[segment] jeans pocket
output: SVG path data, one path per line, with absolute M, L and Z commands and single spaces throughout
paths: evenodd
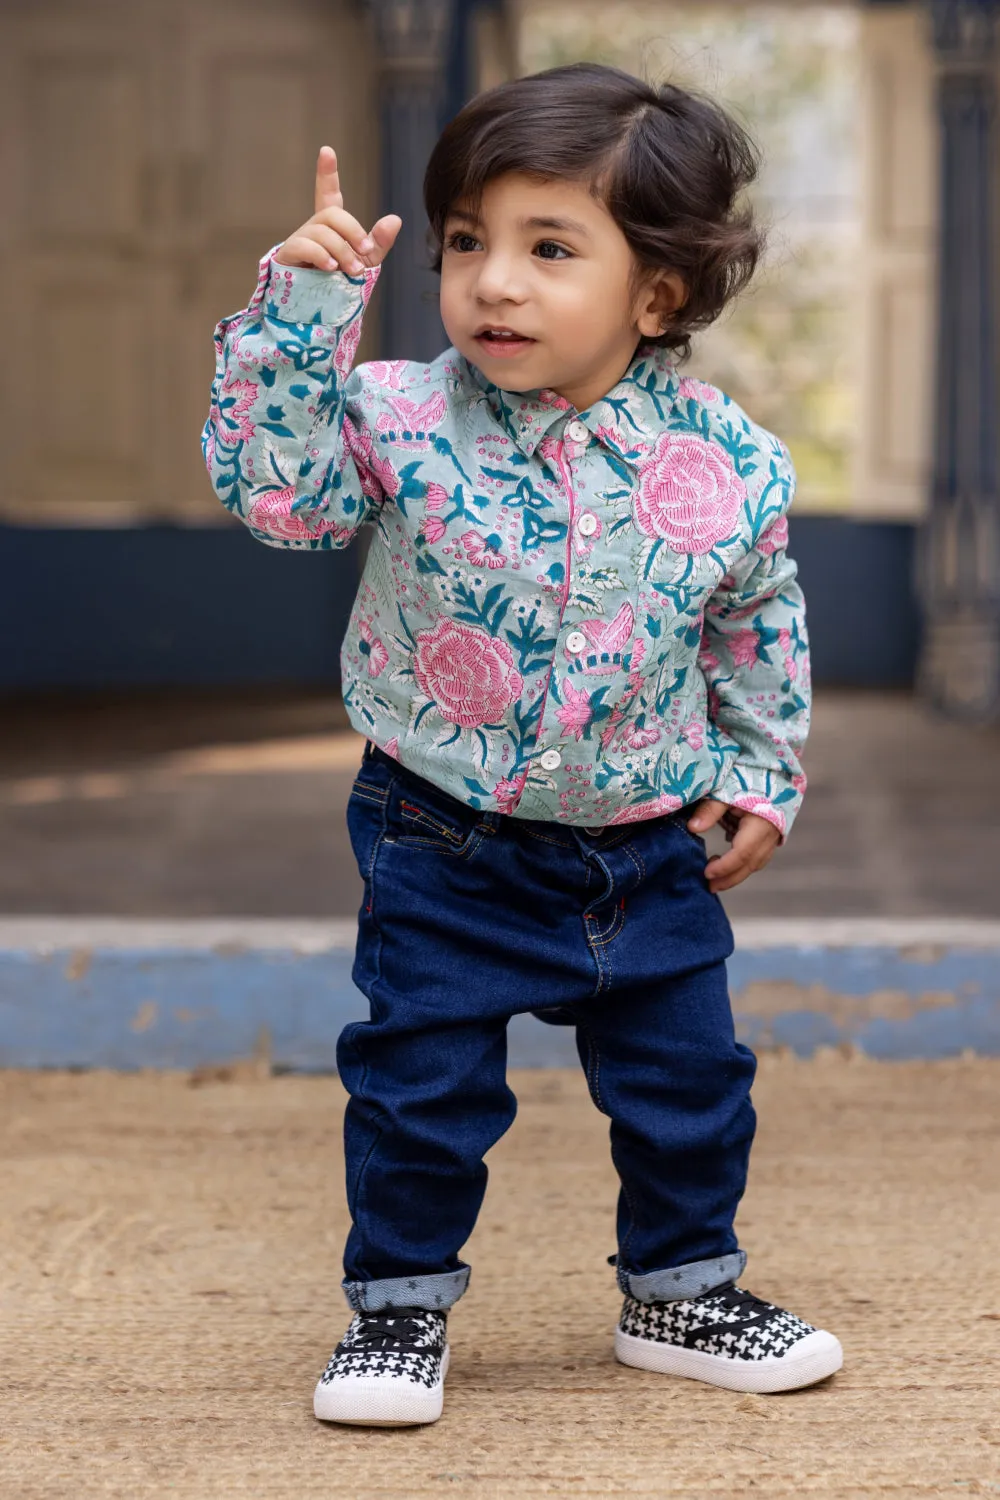
M 696 833 L 688 827 L 689 820 L 694 814 L 696 805 L 690 805 L 671 815 L 668 821 L 671 825 L 684 833 L 688 839 L 694 843 L 704 852 L 707 848 L 705 838 L 700 834 Z
M 392 809 L 387 841 L 406 847 L 417 848 L 458 858 L 469 858 L 475 851 L 490 828 L 486 821 L 471 809 L 466 813 L 460 808 L 446 811 L 432 804 L 429 799 L 413 793 L 408 788 L 402 790 Z
M 388 789 L 376 786 L 359 779 L 354 785 L 346 810 L 346 819 L 349 836 L 360 874 L 367 883 L 370 879 L 378 844 L 385 831 Z

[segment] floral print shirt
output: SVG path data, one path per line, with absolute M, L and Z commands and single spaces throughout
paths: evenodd
M 371 541 L 341 655 L 343 698 L 354 727 L 407 767 L 467 804 L 520 817 L 594 827 L 663 816 L 708 794 L 764 817 L 786 833 L 806 785 L 797 756 L 808 729 L 809 677 L 803 601 L 785 545 L 795 477 L 786 447 L 717 389 L 679 374 L 663 348 L 641 345 L 620 383 L 582 413 L 550 390 L 517 395 L 497 387 L 452 348 L 428 365 L 403 360 L 351 366 L 377 270 L 357 276 L 283 267 L 268 255 L 248 309 L 222 321 L 216 332 L 217 368 L 202 446 L 222 503 L 265 544 L 316 550 L 341 549 L 366 527 Z

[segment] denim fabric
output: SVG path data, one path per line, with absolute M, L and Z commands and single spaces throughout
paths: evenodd
M 364 886 L 353 978 L 370 1002 L 370 1019 L 350 1024 L 340 1038 L 337 1064 L 350 1097 L 345 1122 L 348 1200 L 353 1222 L 345 1253 L 345 1289 L 353 1306 L 394 1298 L 409 1305 L 448 1307 L 465 1289 L 462 1249 L 475 1224 L 488 1178 L 483 1156 L 513 1122 L 517 1103 L 506 1082 L 506 1027 L 511 1015 L 524 1011 L 573 1026 L 593 1102 L 611 1119 L 611 1153 L 621 1181 L 617 1219 L 619 1282 L 647 1301 L 650 1287 L 719 1285 L 743 1268 L 732 1223 L 744 1186 L 755 1121 L 749 1094 L 756 1061 L 735 1039 L 724 966 L 733 946 L 728 919 L 704 881 L 705 847 L 677 814 L 594 832 L 471 809 L 369 746 L 348 806 L 348 826 Z
M 664 1269 L 643 1275 L 628 1272 L 618 1268 L 619 1288 L 639 1301 L 647 1303 L 688 1299 L 737 1281 L 745 1267 L 747 1258 L 745 1252 L 737 1251 L 732 1254 L 675 1268 Z

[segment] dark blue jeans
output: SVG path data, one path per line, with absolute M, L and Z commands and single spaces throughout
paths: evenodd
M 374 1311 L 390 1303 L 447 1308 L 464 1292 L 470 1271 L 458 1255 L 474 1227 L 488 1178 L 483 1156 L 513 1123 L 517 1103 L 506 1082 L 506 1028 L 511 1015 L 525 1011 L 573 1025 L 592 1098 L 610 1120 L 611 1153 L 621 1184 L 617 1216 L 619 1285 L 643 1301 L 683 1298 L 737 1278 L 746 1262 L 732 1229 L 756 1123 L 749 1092 L 755 1069 L 753 1054 L 735 1041 L 725 970 L 733 939 L 722 905 L 705 885 L 705 844 L 686 829 L 684 813 L 595 832 L 470 809 L 369 746 L 348 806 L 348 827 L 365 886 L 353 978 L 370 1002 L 370 1019 L 349 1025 L 340 1038 L 337 1064 L 350 1097 L 345 1122 L 347 1189 L 353 1224 L 345 1251 L 345 1290 L 352 1307 Z

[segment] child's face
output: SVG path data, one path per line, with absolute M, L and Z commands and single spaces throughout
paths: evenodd
M 515 392 L 551 388 L 581 411 L 608 392 L 623 375 L 641 338 L 659 334 L 665 316 L 684 299 L 680 278 L 663 274 L 633 294 L 629 284 L 635 261 L 625 237 L 603 203 L 583 184 L 559 180 L 540 182 L 513 172 L 486 185 L 477 220 L 456 207 L 446 220 L 441 275 L 441 314 L 450 342 L 498 386 Z M 491 331 L 506 329 L 520 338 L 490 337 Z

